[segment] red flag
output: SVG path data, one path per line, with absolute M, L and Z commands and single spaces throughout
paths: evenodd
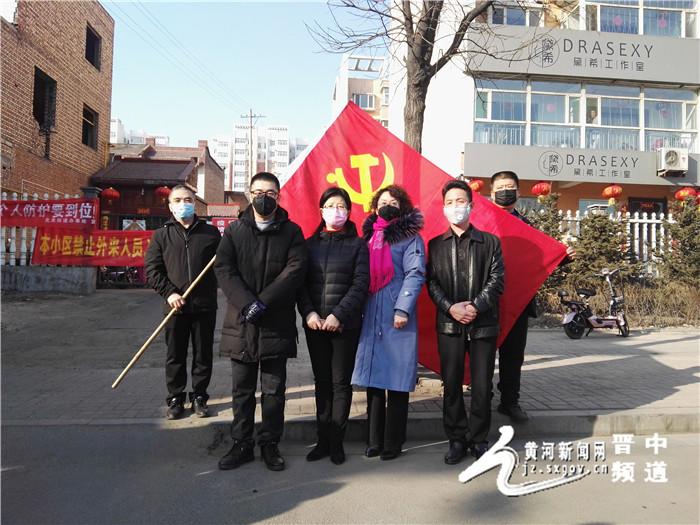
M 398 184 L 405 188 L 416 206 L 421 209 L 426 218 L 422 235 L 426 243 L 433 237 L 446 231 L 448 225 L 443 215 L 441 189 L 452 177 L 433 164 L 392 134 L 379 123 L 350 101 L 318 142 L 306 155 L 283 188 L 281 205 L 290 213 L 290 218 L 301 226 L 306 236 L 310 235 L 321 221 L 318 200 L 322 192 L 329 186 L 339 186 L 349 192 L 353 204 L 351 218 L 359 228 L 369 212 L 370 200 L 375 191 L 389 184 Z M 565 255 L 565 246 L 505 212 L 480 196 L 475 195 L 471 221 L 476 227 L 499 236 L 502 242 L 506 269 L 506 287 L 500 305 L 501 342 L 519 315 L 544 281 Z M 422 365 L 439 372 L 439 362 L 435 329 L 435 308 L 424 288 L 419 299 L 419 360 Z

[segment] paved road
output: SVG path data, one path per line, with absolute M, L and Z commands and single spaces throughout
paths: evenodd
M 235 471 L 217 471 L 215 462 L 229 447 L 214 434 L 192 429 L 165 430 L 146 425 L 101 427 L 10 427 L 3 430 L 2 469 L 2 524 L 134 524 L 313 523 L 580 523 L 697 524 L 699 520 L 698 435 L 670 434 L 667 449 L 659 449 L 659 456 L 644 448 L 642 436 L 637 436 L 630 456 L 614 456 L 610 437 L 586 438 L 584 442 L 605 441 L 608 467 L 618 460 L 635 462 L 633 482 L 612 482 L 612 475 L 593 474 L 579 481 L 532 495 L 513 498 L 503 496 L 497 489 L 495 469 L 463 486 L 456 477 L 472 460 L 451 468 L 442 463 L 445 444 L 409 443 L 405 455 L 390 463 L 362 457 L 359 443 L 349 444 L 349 460 L 340 467 L 326 461 L 310 464 L 303 459 L 308 448 L 294 441 L 282 444 L 289 468 L 281 473 L 268 472 L 258 460 Z M 668 483 L 644 483 L 646 462 L 665 461 Z M 523 461 L 523 441 L 513 443 Z M 552 476 L 536 474 L 526 480 L 542 480 Z M 511 483 L 524 481 L 518 470 Z
M 156 341 L 116 391 L 109 386 L 162 317 L 159 297 L 150 290 L 102 290 L 91 296 L 21 296 L 3 293 L 2 314 L 2 421 L 9 424 L 60 423 L 92 424 L 160 421 L 164 413 L 165 384 L 163 368 L 165 349 L 162 337 Z M 700 396 L 700 339 L 697 330 L 634 331 L 626 340 L 608 332 L 594 332 L 589 338 L 572 342 L 559 330 L 531 330 L 523 374 L 522 404 L 535 417 L 525 429 L 534 434 L 568 432 L 608 433 L 615 430 L 696 432 L 699 428 Z M 289 360 L 287 420 L 309 421 L 314 416 L 313 379 L 302 331 L 300 335 L 299 359 Z M 418 390 L 410 397 L 411 424 L 428 419 L 428 425 L 410 430 L 414 439 L 439 437 L 440 431 L 441 384 L 434 374 L 423 370 Z M 230 372 L 228 360 L 216 358 L 209 402 L 217 416 L 206 423 L 230 421 Z M 358 390 L 353 398 L 352 417 L 361 422 L 365 413 L 364 393 Z M 175 428 L 200 424 L 190 419 L 170 424 Z M 354 424 L 350 434 L 359 440 L 362 427 Z M 222 312 L 226 304 L 221 295 Z

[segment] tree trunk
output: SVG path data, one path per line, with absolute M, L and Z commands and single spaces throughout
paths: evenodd
M 431 77 L 421 70 L 415 59 L 412 59 L 410 49 L 407 64 L 407 79 L 406 96 L 404 112 L 404 141 L 418 152 L 422 152 L 422 134 L 424 122 L 424 115 L 426 107 L 426 98 Z

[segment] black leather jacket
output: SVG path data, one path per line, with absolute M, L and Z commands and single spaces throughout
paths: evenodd
M 457 268 L 457 240 L 450 229 L 445 233 L 434 238 L 429 243 L 429 256 L 427 270 L 428 291 L 437 308 L 437 332 L 445 334 L 456 335 L 464 333 L 471 339 L 497 337 L 499 330 L 498 319 L 499 299 L 504 287 L 504 267 L 500 242 L 496 236 L 479 230 L 470 225 L 467 234 L 469 235 L 466 268 Z M 468 325 L 463 325 L 453 319 L 449 314 L 449 309 L 454 303 L 470 300 L 478 312 L 476 319 Z M 467 278 L 466 297 L 455 297 L 459 278 Z

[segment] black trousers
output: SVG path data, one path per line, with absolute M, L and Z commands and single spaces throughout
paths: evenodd
M 368 446 L 378 446 L 388 451 L 399 451 L 406 440 L 406 431 L 408 412 L 409 393 L 368 387 L 367 392 L 368 431 L 367 442 Z
M 443 408 L 443 424 L 448 439 L 470 441 L 478 443 L 487 441 L 491 419 L 491 401 L 492 383 L 495 365 L 496 337 L 466 341 L 464 335 L 454 335 L 438 334 L 438 350 L 440 358 L 441 373 L 444 387 Z M 471 396 L 470 418 L 467 418 L 463 394 L 463 386 L 465 359 L 467 352 L 470 358 Z
M 191 314 L 187 313 L 175 314 L 165 328 L 165 337 L 167 349 L 165 372 L 166 378 L 166 383 L 169 394 L 166 403 L 174 398 L 178 398 L 184 402 L 186 397 L 187 377 L 187 350 L 190 339 L 192 343 L 191 375 L 192 391 L 189 396 L 191 401 L 195 396 L 202 396 L 208 400 L 207 389 L 211 380 L 213 361 L 213 352 L 214 332 L 216 320 L 216 310 Z
M 253 435 L 255 419 L 257 376 L 260 369 L 262 421 L 257 434 L 257 442 L 261 445 L 279 442 L 283 434 L 286 379 L 286 356 L 248 363 L 232 359 L 232 397 L 233 419 L 231 434 L 234 441 L 254 444 Z
M 354 330 L 337 334 L 317 330 L 305 329 L 306 337 L 314 375 L 318 441 L 320 445 L 330 445 L 342 442 L 346 429 L 351 406 L 352 396 L 351 380 L 359 338 L 359 330 Z
M 517 403 L 520 397 L 521 371 L 524 360 L 525 347 L 527 343 L 528 323 L 529 316 L 526 310 L 518 318 L 499 349 L 499 377 L 498 388 L 500 392 L 501 405 L 508 405 Z

